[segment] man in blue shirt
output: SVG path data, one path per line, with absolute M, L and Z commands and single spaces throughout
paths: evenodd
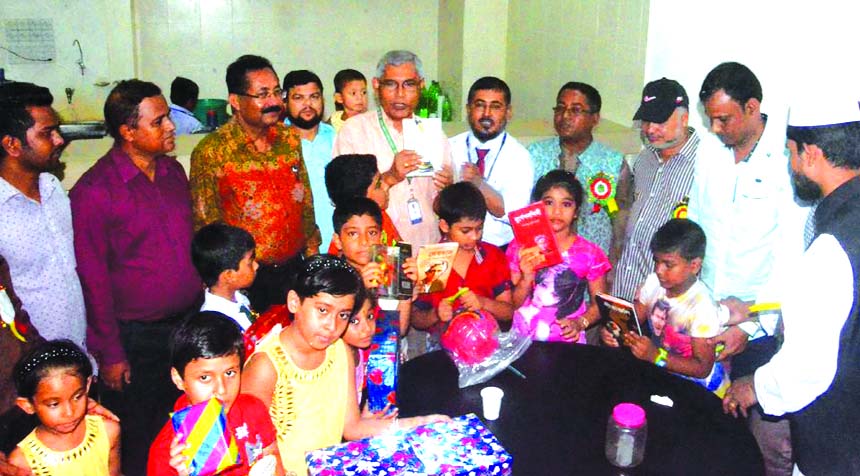
M 201 123 L 192 113 L 195 108 L 199 97 L 199 87 L 193 80 L 177 76 L 171 84 L 170 101 L 170 117 L 176 128 L 175 135 L 182 135 L 191 134 L 200 131 L 203 127 Z
M 333 207 L 329 200 L 325 185 L 324 174 L 325 167 L 331 159 L 335 133 L 334 129 L 331 125 L 321 122 L 324 112 L 323 86 L 319 77 L 313 72 L 306 70 L 290 71 L 284 78 L 283 89 L 286 95 L 286 124 L 291 125 L 299 131 L 302 139 L 302 154 L 308 174 L 314 203 L 315 219 L 319 232 L 315 243 L 308 242 L 308 246 L 317 245 L 321 251 L 327 250 L 333 234 L 333 227 L 332 223 Z

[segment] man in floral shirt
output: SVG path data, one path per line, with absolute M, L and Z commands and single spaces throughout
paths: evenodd
M 271 304 L 283 304 L 293 267 L 302 262 L 303 252 L 316 254 L 319 243 L 314 234 L 315 227 L 313 202 L 308 176 L 301 153 L 301 138 L 296 130 L 287 128 L 280 120 L 284 107 L 283 93 L 276 73 L 268 59 L 245 54 L 228 67 L 226 78 L 230 102 L 234 115 L 229 122 L 202 140 L 192 153 L 190 172 L 195 228 L 217 221 L 244 228 L 252 234 L 257 244 L 256 257 L 260 265 L 254 285 L 248 291 L 252 306 L 259 312 L 264 312 Z

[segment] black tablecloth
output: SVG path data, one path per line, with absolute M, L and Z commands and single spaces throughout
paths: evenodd
M 480 390 L 489 385 L 499 386 L 505 391 L 499 420 L 485 423 L 514 457 L 514 476 L 539 475 L 760 475 L 764 473 L 760 452 L 744 421 L 723 414 L 720 400 L 702 387 L 635 358 L 625 350 L 573 344 L 535 342 L 513 366 L 528 377 L 523 379 L 506 370 L 486 383 L 458 389 L 456 368 L 447 355 L 439 350 L 402 364 L 399 375 L 398 396 L 400 415 L 404 417 L 430 413 L 442 413 L 454 416 L 472 412 L 482 416 Z M 604 447 L 607 420 L 612 407 L 619 402 L 634 402 L 645 408 L 648 422 L 648 437 L 644 462 L 639 467 L 623 471 L 612 467 L 605 458 Z M 662 406 L 649 401 L 653 394 L 669 396 L 674 402 L 673 408 Z

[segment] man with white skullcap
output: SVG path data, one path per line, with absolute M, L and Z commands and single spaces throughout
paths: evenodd
M 854 440 L 844 430 L 860 427 L 860 313 L 857 278 L 860 274 L 860 108 L 856 94 L 840 100 L 831 100 L 817 95 L 811 104 L 799 104 L 791 108 L 787 133 L 793 184 L 797 196 L 805 201 L 821 198 L 815 214 L 815 232 L 813 242 L 791 272 L 794 279 L 786 279 L 780 300 L 784 327 L 784 342 L 778 353 L 751 376 L 736 380 L 724 399 L 724 409 L 734 415 L 758 402 L 766 414 L 790 416 L 796 474 L 860 474 L 860 453 Z

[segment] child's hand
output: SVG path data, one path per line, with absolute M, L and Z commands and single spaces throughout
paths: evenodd
M 657 356 L 657 350 L 649 338 L 644 336 L 640 336 L 632 332 L 628 332 L 624 337 L 624 341 L 625 345 L 629 346 L 633 354 L 638 358 L 645 361 L 654 362 Z
M 609 330 L 604 327 L 601 327 L 600 332 L 600 337 L 603 344 L 607 346 L 616 348 L 620 346 L 619 343 Z
M 484 308 L 480 297 L 470 290 L 466 290 L 459 298 L 460 302 L 464 308 L 470 311 L 477 312 Z
M 578 340 L 580 334 L 585 328 L 585 322 L 580 318 L 563 318 L 557 320 L 558 325 L 560 326 L 562 337 L 566 339 L 574 341 Z
M 361 276 L 365 286 L 367 289 L 379 287 L 383 277 L 383 274 L 379 264 L 375 262 L 371 262 L 365 265 L 361 271 Z
M 178 476 L 189 476 L 189 470 L 187 464 L 187 457 L 181 453 L 186 449 L 186 444 L 180 442 L 181 435 L 177 433 L 171 443 L 169 454 L 170 456 L 169 465 L 177 472 Z
M 397 418 L 399 411 L 399 409 L 391 404 L 386 405 L 383 409 L 377 412 L 373 412 L 369 410 L 367 401 L 362 409 L 361 418 L 366 419 L 389 420 Z
M 414 257 L 409 257 L 402 263 L 402 268 L 407 278 L 411 280 L 415 285 L 418 280 L 418 273 L 417 262 Z
M 541 252 L 539 246 L 535 246 L 521 249 L 518 254 L 520 270 L 524 278 L 534 279 L 535 273 L 535 267 L 544 261 L 545 257 Z
M 446 322 L 450 321 L 453 317 L 453 309 L 452 304 L 443 298 L 440 302 L 437 308 L 437 313 L 438 317 L 441 322 Z

